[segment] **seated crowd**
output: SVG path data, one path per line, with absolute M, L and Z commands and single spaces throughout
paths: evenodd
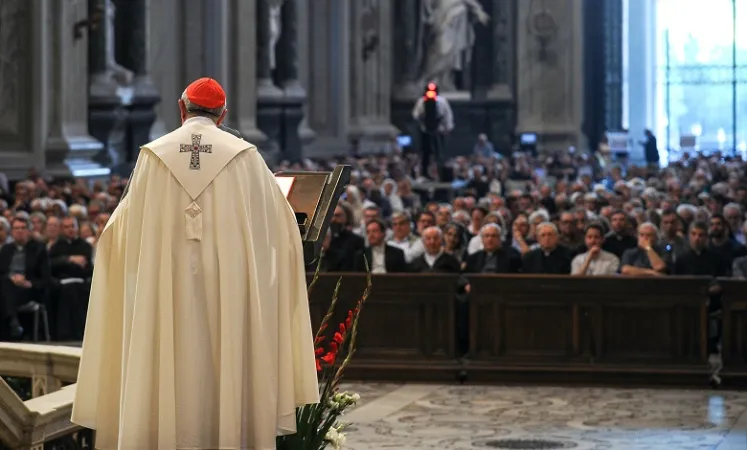
M 582 166 L 589 159 L 581 158 L 577 165 L 555 177 L 541 176 L 554 161 L 541 163 L 521 154 L 511 160 L 491 158 L 471 161 L 459 158 L 453 164 L 458 194 L 450 201 L 428 201 L 428 192 L 418 195 L 410 178 L 391 179 L 390 169 L 372 157 L 358 172 L 334 214 L 321 271 L 364 271 L 363 256 L 367 256 L 373 273 L 418 272 L 511 273 L 571 275 L 627 275 L 642 276 L 697 275 L 744 278 L 747 274 L 747 250 L 745 246 L 747 195 L 744 163 L 738 159 L 722 164 L 719 156 L 683 160 L 657 172 L 645 173 L 651 169 L 630 168 L 625 177 L 622 167 L 604 169 Z M 526 177 L 517 176 L 522 164 L 529 169 Z M 434 185 L 420 183 L 421 187 L 432 190 Z
M 30 179 L 16 183 L 11 196 L 7 187 L 0 188 L 0 249 L 0 340 L 38 339 L 49 338 L 58 341 L 80 341 L 83 335 L 94 260 L 96 240 L 117 204 L 126 181 L 114 176 L 107 186 L 102 181 L 89 186 L 85 180 L 50 182 L 32 174 Z
M 521 153 L 507 157 L 477 149 L 471 157 L 452 158 L 440 172 L 434 165 L 428 178 L 420 174 L 417 154 L 403 153 L 394 146 L 386 154 L 281 164 L 274 170 L 325 170 L 340 162 L 354 167 L 353 178 L 336 210 L 325 242 L 320 271 L 364 271 L 367 261 L 373 273 L 402 273 L 409 272 L 664 276 L 669 275 L 696 275 L 746 277 L 747 273 L 745 211 L 747 207 L 747 165 L 739 158 L 687 156 L 663 169 L 616 166 L 592 155 L 558 154 L 540 158 Z M 11 187 L 0 185 L 0 271 L 4 278 L 0 290 L 0 340 L 45 337 L 36 322 L 41 309 L 47 317 L 52 340 L 81 340 L 83 332 L 97 239 L 120 198 L 127 180 L 114 176 L 108 181 L 48 180 L 33 174 Z M 469 293 L 469 283 L 465 281 L 459 289 Z

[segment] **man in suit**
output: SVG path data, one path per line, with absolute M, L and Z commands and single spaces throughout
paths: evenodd
M 57 340 L 83 340 L 90 288 L 89 280 L 93 273 L 92 257 L 93 249 L 91 245 L 79 236 L 79 227 L 75 217 L 64 217 L 62 221 L 62 235 L 49 250 L 52 280 L 57 285 L 57 289 L 54 295 L 50 295 L 50 308 L 53 312 L 55 334 Z
M 412 272 L 421 273 L 459 273 L 460 269 L 459 261 L 452 255 L 443 252 L 443 235 L 441 229 L 435 226 L 432 226 L 425 229 L 422 233 L 422 241 L 424 246 L 425 252 L 413 260 L 410 268 Z
M 345 202 L 340 202 L 334 211 L 328 232 L 331 236 L 330 244 L 328 249 L 325 253 L 325 258 L 327 258 L 326 267 L 329 272 L 342 272 L 354 270 L 355 256 L 358 251 L 365 248 L 365 239 L 353 233 L 353 214 L 351 209 Z
M 497 224 L 489 223 L 483 226 L 480 233 L 483 245 L 483 250 L 478 251 L 468 256 L 464 264 L 464 273 L 518 273 L 521 266 L 521 255 L 515 248 L 511 247 L 504 248 L 501 242 L 501 229 Z
M 366 226 L 366 232 L 369 245 L 365 249 L 360 250 L 356 253 L 354 266 L 355 270 L 361 272 L 366 270 L 366 260 L 372 274 L 379 274 L 403 272 L 407 271 L 404 252 L 400 249 L 391 245 L 386 244 L 385 240 L 386 236 L 386 227 L 383 221 L 379 219 L 372 219 Z
M 0 326 L 0 339 L 20 339 L 23 334 L 23 329 L 18 320 L 17 310 L 21 306 L 33 301 L 41 303 L 45 302 L 50 275 L 50 266 L 46 247 L 43 243 L 30 239 L 31 231 L 31 222 L 21 217 L 17 217 L 12 220 L 11 231 L 14 242 L 3 245 L 0 249 Z

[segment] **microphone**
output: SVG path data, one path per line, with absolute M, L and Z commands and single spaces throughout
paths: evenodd
M 243 137 L 239 131 L 226 126 L 222 124 L 221 124 L 217 126 L 219 127 L 218 128 L 223 131 L 233 135 L 238 138 L 243 140 Z

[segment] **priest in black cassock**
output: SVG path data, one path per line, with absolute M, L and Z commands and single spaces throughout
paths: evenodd
M 84 331 L 90 288 L 90 279 L 93 273 L 92 256 L 93 248 L 89 243 L 79 237 L 77 220 L 73 217 L 67 217 L 62 220 L 62 233 L 59 239 L 50 249 L 51 271 L 55 286 L 54 296 L 51 300 L 55 334 L 56 340 L 82 340 Z

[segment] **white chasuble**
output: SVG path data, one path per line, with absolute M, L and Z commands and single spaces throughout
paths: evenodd
M 180 128 L 142 148 L 127 193 L 108 222 L 99 240 L 72 422 L 96 430 L 96 448 L 106 450 L 244 449 L 263 450 L 275 449 L 275 436 L 295 432 L 295 407 L 318 402 L 318 390 L 301 244 L 294 214 L 271 173 L 254 146 L 218 129 L 210 119 L 192 118 Z

